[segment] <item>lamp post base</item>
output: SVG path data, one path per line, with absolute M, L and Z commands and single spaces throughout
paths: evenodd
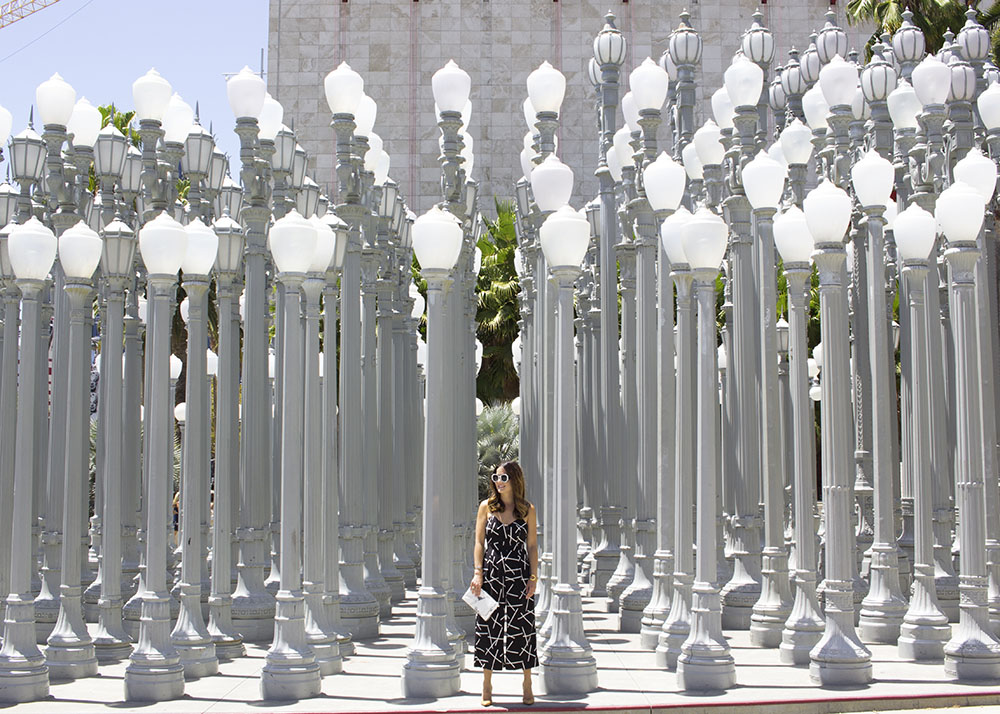
M 733 687 L 736 682 L 735 664 L 730 654 L 720 649 L 717 653 L 715 647 L 700 645 L 690 651 L 682 653 L 678 658 L 676 667 L 678 687 L 685 691 L 721 691 Z
M 432 658 L 428 652 L 411 653 L 403 667 L 401 682 L 402 697 L 406 698 L 427 699 L 434 699 L 452 696 L 458 693 L 460 688 L 460 666 L 450 654 L 440 653 L 437 658 Z
M 94 645 L 90 642 L 76 642 L 47 647 L 45 651 L 46 662 L 49 667 L 49 680 L 74 680 L 96 675 L 98 671 L 98 660 L 95 653 Z
M 265 664 L 261 671 L 260 687 L 262 699 L 269 701 L 290 701 L 303 699 L 318 695 L 321 688 L 320 669 L 306 640 L 305 627 L 305 603 L 301 592 L 291 591 L 279 591 L 277 598 L 275 639 L 267 654 Z
M 951 634 L 951 627 L 946 623 L 933 623 L 929 622 L 917 623 L 904 622 L 900 629 L 900 635 L 898 641 L 898 654 L 903 660 L 924 661 L 941 661 L 944 657 L 944 646 Z
M 49 695 L 49 672 L 45 658 L 35 645 L 34 630 L 34 604 L 30 594 L 22 595 L 11 594 L 7 599 L 3 632 L 4 638 L 3 647 L 0 651 L 0 702 L 18 703 L 38 700 Z
M 166 661 L 160 660 L 138 663 L 133 652 L 133 658 L 126 670 L 124 684 L 124 696 L 126 701 L 154 702 L 174 700 L 184 696 L 184 668 L 175 657 Z
M 544 657 L 539 667 L 539 693 L 543 695 L 570 695 L 585 694 L 595 691 L 598 686 L 597 664 L 592 655 L 588 656 L 568 648 L 564 652 L 558 647 L 552 647 L 547 657 Z
M 266 701 L 294 701 L 314 697 L 320 693 L 321 688 L 320 667 L 313 661 L 306 662 L 302 658 L 292 662 L 283 662 L 269 661 L 261 671 L 260 691 L 262 699 Z

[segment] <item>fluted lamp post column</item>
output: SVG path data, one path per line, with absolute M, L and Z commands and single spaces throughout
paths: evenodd
M 428 330 L 427 349 L 426 427 L 424 433 L 423 547 L 421 553 L 422 584 L 418 591 L 416 630 L 413 643 L 407 651 L 401 684 L 404 697 L 442 697 L 458 693 L 460 664 L 448 636 L 446 621 L 448 608 L 446 588 L 451 564 L 443 547 L 452 534 L 449 519 L 441 517 L 443 496 L 442 487 L 451 455 L 443 448 L 445 437 L 441 429 L 448 419 L 446 391 L 445 354 L 450 346 L 442 343 L 442 332 L 445 328 L 444 299 L 462 244 L 462 227 L 451 214 L 435 207 L 416 220 L 413 226 L 413 249 L 427 283 Z
M 785 449 L 793 449 L 793 512 L 796 565 L 794 573 L 794 601 L 782 632 L 780 659 L 786 663 L 802 665 L 810 663 L 810 652 L 823 635 L 824 619 L 816 594 L 816 578 L 817 564 L 814 510 L 815 506 L 815 471 L 812 444 L 814 437 L 814 408 L 808 397 L 807 343 L 808 299 L 806 287 L 811 277 L 810 261 L 814 246 L 804 214 L 797 206 L 791 206 L 773 221 L 774 240 L 782 259 L 788 288 L 789 372 L 792 415 L 791 444 L 785 444 Z
M 271 227 L 269 243 L 276 271 L 285 288 L 284 313 L 284 345 L 281 444 L 281 550 L 282 564 L 276 604 L 274 641 L 268 651 L 261 675 L 261 695 L 264 700 L 294 700 L 315 696 L 320 690 L 320 668 L 306 637 L 305 607 L 300 566 L 303 470 L 304 466 L 304 354 L 299 292 L 315 253 L 317 238 L 315 227 L 293 209 Z
M 211 271 L 217 257 L 219 240 L 217 234 L 196 217 L 186 226 L 187 246 L 182 265 L 183 285 L 188 300 L 186 380 L 185 388 L 187 411 L 182 460 L 181 511 L 181 576 L 179 586 L 180 612 L 170 638 L 179 654 L 187 680 L 212 675 L 219 670 L 213 641 L 203 618 L 201 604 L 201 589 L 202 542 L 201 513 L 204 500 L 208 496 L 209 464 L 210 411 L 206 364 L 208 291 Z
M 895 377 L 887 362 L 890 352 L 884 285 L 883 232 L 885 221 L 883 213 L 893 187 L 894 169 L 891 163 L 872 150 L 850 169 L 855 194 L 863 211 L 866 230 L 868 293 L 868 337 L 872 356 L 871 365 L 875 535 L 871 550 L 870 589 L 862 604 L 858 633 L 865 641 L 890 643 L 897 641 L 906 605 L 900 587 L 894 535 L 893 506 L 892 429 L 891 420 L 895 418 L 890 394 L 894 393 L 887 381 Z
M 693 521 L 695 474 L 695 454 L 692 435 L 697 420 L 692 371 L 695 367 L 695 325 L 693 321 L 692 276 L 682 239 L 683 227 L 692 216 L 687 208 L 681 207 L 661 224 L 661 242 L 670 265 L 672 281 L 676 289 L 676 369 L 675 416 L 674 489 L 672 494 L 665 494 L 673 513 L 670 519 L 673 523 L 673 564 L 670 609 L 663 623 L 655 651 L 657 666 L 673 670 L 691 628 L 692 587 L 694 578 Z M 661 262 L 661 270 L 667 268 Z
M 3 643 L 0 649 L 0 701 L 15 703 L 41 699 L 49 694 L 49 671 L 44 657 L 36 644 L 34 617 L 34 600 L 31 588 L 32 561 L 31 533 L 33 481 L 39 477 L 36 423 L 39 403 L 36 397 L 38 381 L 42 376 L 37 369 L 43 362 L 36 336 L 40 326 L 40 294 L 56 256 L 57 242 L 55 235 L 36 218 L 32 217 L 11 229 L 7 242 L 8 258 L 21 293 L 21 335 L 25 338 L 20 340 L 16 434 L 16 448 L 13 485 L 13 511 L 10 535 L 10 570 L 3 629 Z
M 853 486 L 854 476 L 853 427 L 848 386 L 850 377 L 846 292 L 844 283 L 846 255 L 843 242 L 851 214 L 851 200 L 845 192 L 828 181 L 824 181 L 804 199 L 805 216 L 816 247 L 813 257 L 819 271 L 822 343 L 824 347 L 821 413 L 824 510 L 826 516 L 825 591 L 826 625 L 823 636 L 810 652 L 812 680 L 826 687 L 864 684 L 871 680 L 871 655 L 858 638 L 854 626 L 854 565 Z
M 552 589 L 552 633 L 540 650 L 540 689 L 547 694 L 583 694 L 597 688 L 597 666 L 583 627 L 582 603 L 577 576 L 576 540 L 577 474 L 577 453 L 575 411 L 576 400 L 573 358 L 573 286 L 588 246 L 590 233 L 588 220 L 567 205 L 552 213 L 540 227 L 540 243 L 552 276 L 557 285 L 555 351 L 555 400 L 553 458 L 553 522 L 552 535 L 555 583 Z
M 274 626 L 275 600 L 263 585 L 269 533 L 270 500 L 268 452 L 269 424 L 269 387 L 267 375 L 268 333 L 267 327 L 266 236 L 270 213 L 269 206 L 270 192 L 267 161 L 261 155 L 257 117 L 261 114 L 266 96 L 266 88 L 262 79 L 246 67 L 227 81 L 227 97 L 236 119 L 236 132 L 240 138 L 241 180 L 246 193 L 240 219 L 246 226 L 244 268 L 245 308 L 242 379 L 242 411 L 239 494 L 240 504 L 240 522 L 236 534 L 240 544 L 238 580 L 231 607 L 234 629 L 248 642 L 264 642 L 270 640 Z
M 654 490 L 656 494 L 655 505 L 656 550 L 653 556 L 653 586 L 651 600 L 642 613 L 640 632 L 642 645 L 647 649 L 655 650 L 671 607 L 675 552 L 673 543 L 675 470 L 674 456 L 676 445 L 674 429 L 676 422 L 667 419 L 667 414 L 673 414 L 676 407 L 673 388 L 674 370 L 673 288 L 668 255 L 662 241 L 654 238 L 654 247 L 658 248 L 659 303 L 658 308 L 658 350 L 659 369 L 658 380 L 659 387 L 650 398 L 664 400 L 653 419 L 656 423 L 657 443 L 651 445 L 655 453 L 660 452 Z M 686 183 L 685 169 L 663 152 L 657 159 L 646 166 L 643 172 L 645 192 L 651 208 L 656 212 L 658 235 L 666 219 L 679 209 Z M 670 421 L 666 426 L 658 420 Z
M 217 379 L 215 435 L 216 439 L 214 487 L 214 509 L 212 525 L 212 558 L 211 589 L 208 600 L 209 609 L 208 632 L 215 645 L 216 656 L 223 661 L 245 655 L 244 642 L 232 623 L 232 509 L 230 505 L 237 500 L 239 429 L 239 330 L 236 289 L 245 243 L 243 229 L 230 214 L 227 206 L 211 226 L 218 238 L 218 247 L 215 265 L 218 306 L 218 356 L 220 367 Z
M 959 578 L 960 602 L 960 622 L 951 639 L 944 647 L 946 674 L 960 680 L 996 679 L 1000 674 L 1000 644 L 991 632 L 987 607 L 987 578 L 985 544 L 984 482 L 975 452 L 980 448 L 978 401 L 976 394 L 979 387 L 974 367 L 976 332 L 974 266 L 980 255 L 975 242 L 982 227 L 985 205 L 982 195 L 967 183 L 957 182 L 938 196 L 934 215 L 949 242 L 945 255 L 949 265 L 951 280 L 950 304 L 955 356 L 955 476 L 958 517 L 957 535 L 962 547 Z
M 138 643 L 131 655 L 124 677 L 125 699 L 139 701 L 161 701 L 179 698 L 184 691 L 184 671 L 179 655 L 170 638 L 170 595 L 166 581 L 168 490 L 172 481 L 172 425 L 166 421 L 168 413 L 159 406 L 169 403 L 169 344 L 171 295 L 186 252 L 187 234 L 183 227 L 164 211 L 142 226 L 139 237 L 140 252 L 148 274 L 147 282 L 151 290 L 147 331 L 151 332 L 146 360 L 150 390 L 146 398 L 145 423 L 149 456 L 145 461 L 146 558 L 145 590 L 141 597 L 141 614 Z
M 909 461 L 913 470 L 914 519 L 913 587 L 909 605 L 902 624 L 898 641 L 899 654 L 903 659 L 922 660 L 941 660 L 944 655 L 943 646 L 952 633 L 947 618 L 940 608 L 936 592 L 932 529 L 933 497 L 933 475 L 930 456 L 931 432 L 929 392 L 928 347 L 924 298 L 924 287 L 936 238 L 936 224 L 932 214 L 913 204 L 897 216 L 892 225 L 897 251 L 902 261 L 902 274 L 907 286 L 910 333 L 909 354 L 901 357 L 909 363 L 909 369 L 902 372 L 909 377 L 913 412 L 912 423 L 914 432 L 910 439 L 911 455 Z
M 785 186 L 786 168 L 764 152 L 760 153 L 742 168 L 742 184 L 753 211 L 758 257 L 757 273 L 760 281 L 759 315 L 760 415 L 764 500 L 764 545 L 762 561 L 762 594 L 753 607 L 750 626 L 751 642 L 759 646 L 779 647 L 784 624 L 791 612 L 792 600 L 788 575 L 788 554 L 784 541 L 785 505 L 782 461 L 788 445 L 783 443 L 780 418 L 780 392 L 778 387 L 777 302 L 777 284 L 773 220 Z
M 85 492 L 85 463 L 80 456 L 85 453 L 84 430 L 89 425 L 89 373 L 90 351 L 87 318 L 91 315 L 93 294 L 92 276 L 100 261 L 103 242 L 95 232 L 80 221 L 59 237 L 59 256 L 66 282 L 64 288 L 69 299 L 69 324 L 66 439 L 66 455 L 62 525 L 64 534 L 79 534 L 82 527 L 82 505 Z M 97 660 L 92 639 L 88 633 L 82 610 L 81 551 L 77 537 L 67 537 L 62 552 L 61 577 L 58 619 L 49 638 L 45 653 L 51 679 L 74 679 L 97 674 Z
M 697 540 L 698 546 L 690 634 L 683 644 L 677 662 L 678 686 L 686 691 L 714 691 L 727 689 L 735 685 L 735 665 L 721 627 L 722 608 L 717 573 L 716 493 L 719 473 L 719 421 L 716 356 L 717 352 L 715 282 L 727 245 L 728 228 L 720 217 L 702 207 L 681 229 L 684 251 L 693 274 L 697 311 L 698 332 L 696 459 L 697 489 Z

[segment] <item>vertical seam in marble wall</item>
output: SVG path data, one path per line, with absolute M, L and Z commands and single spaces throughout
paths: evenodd
M 551 42 L 552 64 L 561 72 L 563 68 L 562 45 L 562 23 L 561 12 L 562 4 L 556 0 L 553 4 L 550 24 L 551 32 Z M 561 139 L 562 132 L 561 122 L 557 127 L 556 135 Z
M 419 50 L 419 25 L 421 4 L 417 2 L 409 2 L 409 33 L 410 37 L 409 58 L 409 115 L 408 119 L 409 129 L 409 181 L 407 194 L 411 203 L 415 204 L 417 194 L 416 187 L 417 163 L 418 148 L 417 143 L 417 124 L 418 118 L 417 95 L 417 81 L 418 67 L 420 63 Z
M 275 65 L 274 92 L 275 96 L 280 96 L 280 80 L 281 76 L 280 72 L 281 42 L 281 22 L 282 0 L 277 0 L 277 14 L 276 33 L 278 37 L 278 41 L 275 46 Z M 263 64 L 261 70 L 264 71 Z
M 623 3 L 623 24 L 625 27 L 627 57 L 626 55 L 626 64 L 623 69 L 621 81 L 624 91 L 628 91 L 627 82 L 627 75 L 635 65 L 633 60 L 634 44 L 632 14 L 632 3 Z

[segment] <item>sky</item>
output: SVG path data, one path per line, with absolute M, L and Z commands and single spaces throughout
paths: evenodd
M 0 30 L 0 103 L 14 115 L 12 135 L 25 128 L 37 85 L 57 72 L 75 88 L 78 97 L 86 97 L 94 106 L 112 103 L 122 109 L 132 109 L 131 84 L 153 66 L 191 106 L 200 103 L 200 121 L 206 131 L 212 123 L 219 148 L 231 157 L 231 173 L 238 184 L 239 140 L 234 132 L 235 120 L 226 98 L 225 77 L 247 65 L 258 72 L 261 62 L 261 50 L 267 50 L 268 0 L 62 0 Z

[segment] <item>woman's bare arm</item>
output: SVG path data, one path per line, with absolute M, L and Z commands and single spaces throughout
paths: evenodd
M 486 520 L 488 516 L 488 512 L 487 501 L 485 500 L 480 503 L 477 514 L 476 527 L 476 537 L 474 551 L 474 575 L 470 587 L 475 595 L 479 596 L 482 583 L 482 573 L 484 557 L 486 525 Z
M 537 535 L 537 526 L 536 509 L 532 504 L 529 509 L 527 520 L 527 548 L 530 567 L 530 574 L 534 579 L 529 578 L 526 589 L 526 597 L 529 598 L 534 595 L 537 584 L 538 562 Z

